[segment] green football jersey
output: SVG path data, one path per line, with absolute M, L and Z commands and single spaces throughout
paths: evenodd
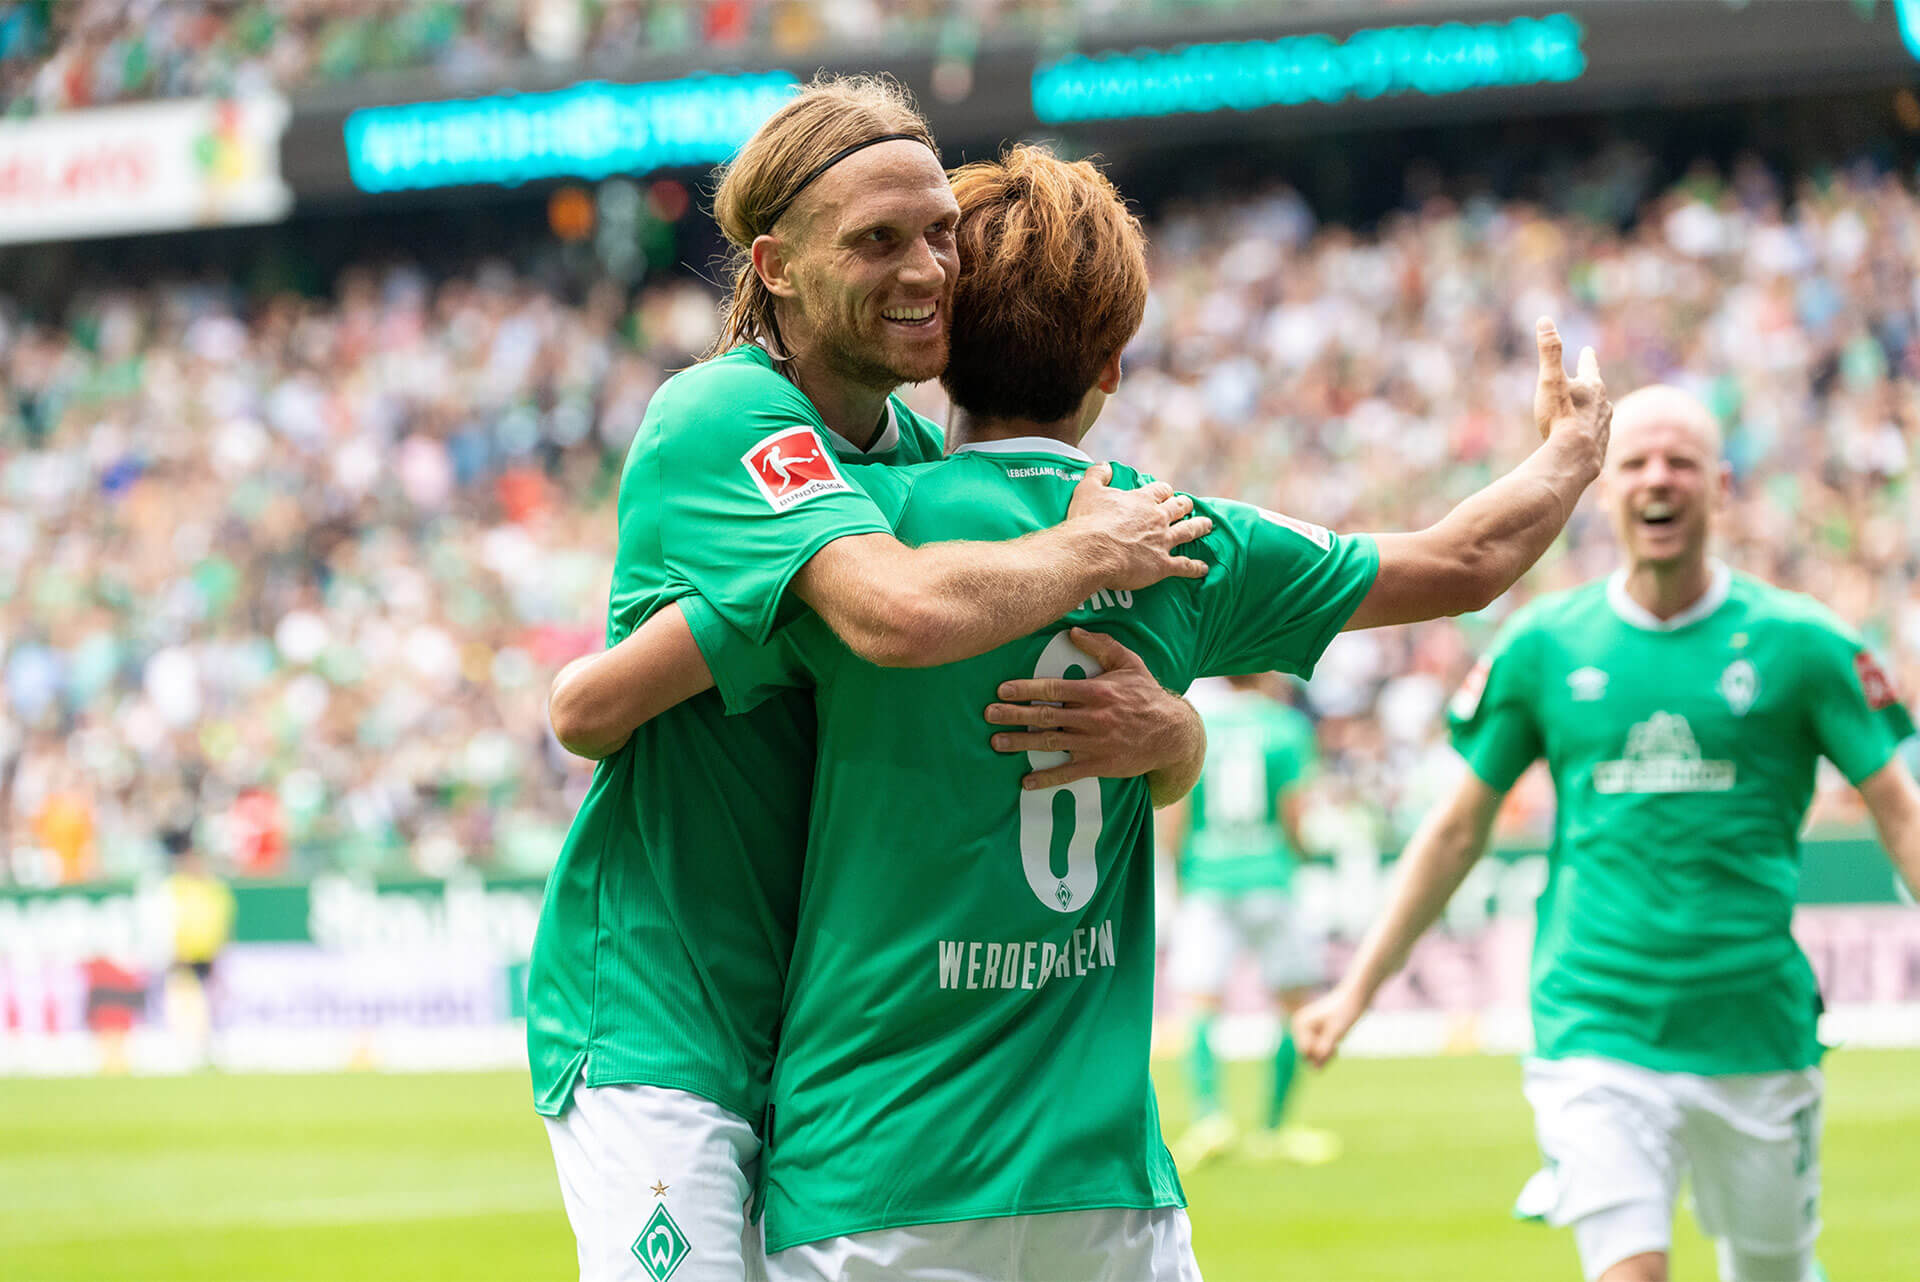
M 1021 776 L 1061 754 L 997 754 L 982 714 L 1004 679 L 1097 674 L 1065 629 L 1084 624 L 1134 649 L 1164 686 L 1180 691 L 1199 675 L 1276 669 L 1306 674 L 1369 590 L 1378 566 L 1370 538 L 1342 538 L 1241 503 L 1203 500 L 1216 529 L 1190 553 L 1212 563 L 1205 580 L 1173 579 L 1140 592 L 1100 592 L 1048 629 L 971 660 L 933 669 L 879 669 L 856 658 L 813 616 L 804 617 L 769 646 L 749 646 L 693 601 L 683 603 L 730 708 L 743 708 L 790 682 L 814 685 L 820 737 L 800 913 L 769 1115 L 767 1249 L 885 1227 L 1088 1208 L 1181 1206 L 1184 1194 L 1163 1143 L 1148 1067 L 1154 964 L 1151 810 L 1146 780 L 1090 780 L 1042 791 L 1023 791 Z M 962 450 L 943 463 L 911 469 L 854 469 L 906 542 L 1012 538 L 1059 523 L 1089 459 L 1059 442 L 1027 438 Z M 1116 465 L 1114 485 L 1137 485 L 1138 474 Z
M 1711 589 L 1698 605 L 1662 623 L 1627 596 L 1622 576 L 1537 601 L 1516 614 L 1449 708 L 1455 745 L 1489 786 L 1505 791 L 1536 756 L 1546 758 L 1559 798 L 1549 877 L 1540 899 L 1531 978 L 1536 1053 L 1549 1059 L 1594 1054 L 1661 1071 L 1725 1074 L 1801 1069 L 1817 1062 L 1819 997 L 1811 968 L 1790 932 L 1800 869 L 1799 830 L 1813 795 L 1817 759 L 1824 754 L 1856 785 L 1886 764 L 1914 724 L 1860 640 L 1822 606 L 1715 564 Z
M 1189 833 L 1180 857 L 1179 878 L 1183 890 L 1233 895 L 1254 891 L 1285 891 L 1290 888 L 1298 852 L 1292 850 L 1280 826 L 1281 794 L 1308 779 L 1317 761 L 1313 725 L 1301 711 L 1256 690 L 1230 690 L 1201 709 L 1209 740 L 1203 771 L 1191 795 Z
M 744 717 L 725 717 L 719 697 L 709 692 L 655 718 L 598 767 L 548 882 L 527 978 L 529 1055 L 538 1111 L 552 1117 L 565 1109 L 575 1085 L 648 1084 L 699 1094 L 760 1125 L 796 915 L 814 746 L 814 711 L 804 694 L 771 701 Z M 837 468 L 827 440 L 846 456 L 911 464 L 941 457 L 939 431 L 895 401 L 875 447 L 864 455 L 826 428 L 810 401 L 776 371 L 762 348 L 746 346 L 675 375 L 656 392 L 628 455 L 618 497 L 619 539 L 606 636 L 615 643 L 661 606 L 693 591 L 750 635 L 765 636 L 782 610 L 787 581 L 814 552 L 836 537 L 890 529 L 882 512 Z

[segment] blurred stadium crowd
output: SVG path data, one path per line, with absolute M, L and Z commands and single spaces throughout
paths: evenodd
M 335 866 L 386 874 L 545 870 L 589 776 L 545 735 L 544 691 L 559 662 L 599 642 L 614 536 L 611 485 L 652 390 L 712 337 L 713 294 L 691 278 L 595 288 L 578 301 L 499 262 L 437 280 L 408 265 L 369 264 L 342 275 L 330 297 L 251 297 L 205 282 L 81 296 L 64 316 L 34 317 L 0 299 L 0 675 L 10 716 L 0 720 L 0 843 L 15 853 L 0 877 L 32 882 L 132 875 L 159 864 L 159 833 L 188 816 L 234 872 L 284 876 Z M 1694 387 L 1723 417 L 1738 485 L 1722 548 L 1735 566 L 1820 597 L 1882 648 L 1908 693 L 1920 688 L 1920 507 L 1912 487 L 1920 368 L 1920 201 L 1909 182 L 1861 167 L 1787 188 L 1752 161 L 1642 197 L 1632 157 L 1615 157 L 1574 190 L 1581 213 L 1437 192 L 1369 232 L 1325 224 L 1290 190 L 1170 208 L 1150 225 L 1155 290 L 1126 378 L 1091 444 L 1199 491 L 1238 496 L 1347 530 L 1411 528 L 1428 522 L 1529 449 L 1533 318 L 1553 314 L 1570 342 L 1597 346 L 1614 394 L 1658 378 Z M 1305 692 L 1329 761 L 1320 805 L 1335 833 L 1388 843 L 1406 832 L 1448 766 L 1440 709 L 1473 656 L 1517 600 L 1606 572 L 1612 537 L 1593 503 L 1517 592 L 1479 617 L 1342 638 Z M 1503 820 L 1506 838 L 1525 842 L 1551 827 L 1545 782 L 1519 788 Z M 931 386 L 913 394 L 929 413 L 943 412 Z
M 1181 15 L 1251 6 L 1254 0 L 700 0 L 28 0 L 0 5 L 0 100 L 9 115 L 77 108 L 134 99 L 297 89 L 410 70 L 433 71 L 451 85 L 479 83 L 529 59 L 556 63 L 752 46 L 794 55 L 822 46 L 867 47 L 907 43 L 963 52 L 981 39 L 1009 29 L 1029 34 L 1113 18 Z M 1258 0 L 1261 9 L 1329 7 L 1338 0 Z

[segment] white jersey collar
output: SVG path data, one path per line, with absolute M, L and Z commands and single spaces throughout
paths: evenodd
M 1627 574 L 1625 569 L 1616 570 L 1607 580 L 1607 600 L 1619 619 L 1634 627 L 1650 632 L 1672 632 L 1710 616 L 1726 601 L 1730 590 L 1731 572 L 1724 562 L 1714 558 L 1709 565 L 1709 583 L 1705 591 L 1694 603 L 1670 618 L 1662 619 L 1643 607 L 1628 594 L 1626 587 Z
M 855 461 L 889 452 L 897 447 L 900 439 L 900 432 L 897 413 L 890 398 L 886 403 L 887 409 L 886 425 L 870 448 L 862 450 L 830 427 L 825 428 L 832 449 L 842 460 Z
M 1044 453 L 1053 454 L 1092 464 L 1092 458 L 1078 448 L 1053 438 L 1030 436 L 973 442 L 956 447 L 951 453 L 974 452 L 1016 454 Z

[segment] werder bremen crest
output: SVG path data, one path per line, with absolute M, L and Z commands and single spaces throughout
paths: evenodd
M 631 1250 L 652 1282 L 666 1282 L 691 1253 L 690 1244 L 662 1203 L 657 1205 L 638 1238 L 632 1244 Z
M 1720 677 L 1718 688 L 1736 717 L 1744 717 L 1756 700 L 1758 688 L 1758 676 L 1756 668 L 1748 659 L 1740 658 L 1730 663 Z
M 1594 791 L 1604 794 L 1713 792 L 1731 790 L 1735 779 L 1735 764 L 1727 760 L 1702 760 L 1700 748 L 1685 716 L 1657 711 L 1652 717 L 1631 727 L 1623 759 L 1601 762 L 1593 770 Z

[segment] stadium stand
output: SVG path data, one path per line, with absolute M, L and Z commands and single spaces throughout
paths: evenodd
M 519 62 L 562 64 L 609 56 L 760 49 L 788 56 L 820 49 L 972 42 L 1013 30 L 1027 36 L 1120 17 L 1142 18 L 1250 8 L 1252 0 L 1051 0 L 1040 4 L 989 0 L 429 0 L 60 0 L 29 0 L 0 12 L 0 103 L 11 116 L 136 100 L 340 84 L 401 71 L 432 71 L 458 86 L 505 75 Z M 1261 10 L 1332 9 L 1335 0 L 1266 0 Z
M 0 746 L 0 816 L 15 855 L 0 879 L 30 884 L 138 875 L 160 866 L 158 832 L 196 812 L 223 867 L 239 874 L 541 872 L 551 859 L 587 778 L 541 731 L 547 678 L 560 661 L 597 643 L 612 549 L 611 484 L 650 393 L 712 337 L 712 294 L 700 282 L 655 276 L 635 292 L 604 283 L 579 298 L 495 260 L 435 279 L 413 266 L 369 263 L 343 273 L 326 296 L 247 295 L 230 281 L 175 282 L 87 295 L 55 316 L 0 298 L 0 549 L 0 629 L 8 740 Z M 1817 592 L 1893 659 L 1903 688 L 1920 688 L 1920 507 L 1911 500 L 1920 317 L 1920 202 L 1909 183 L 1861 163 L 1786 186 L 1755 160 L 1650 192 L 1646 158 L 1616 150 L 1574 186 L 1570 211 L 1437 189 L 1372 230 L 1325 223 L 1291 190 L 1169 206 L 1151 226 L 1155 294 L 1097 445 L 1200 492 L 1231 494 L 1345 529 L 1404 528 L 1431 520 L 1525 447 L 1533 317 L 1555 314 L 1569 342 L 1606 351 L 1610 387 L 1664 379 L 1699 389 L 1725 421 L 1738 479 L 1728 558 L 1777 584 Z M 1327 808 L 1393 842 L 1417 818 L 1447 756 L 1438 713 L 1477 648 L 1513 604 L 1604 570 L 1611 536 L 1588 509 L 1550 560 L 1484 616 L 1342 639 L 1307 691 L 1331 763 Z M 1523 785 L 1503 821 L 1522 840 L 1550 828 L 1550 791 Z

